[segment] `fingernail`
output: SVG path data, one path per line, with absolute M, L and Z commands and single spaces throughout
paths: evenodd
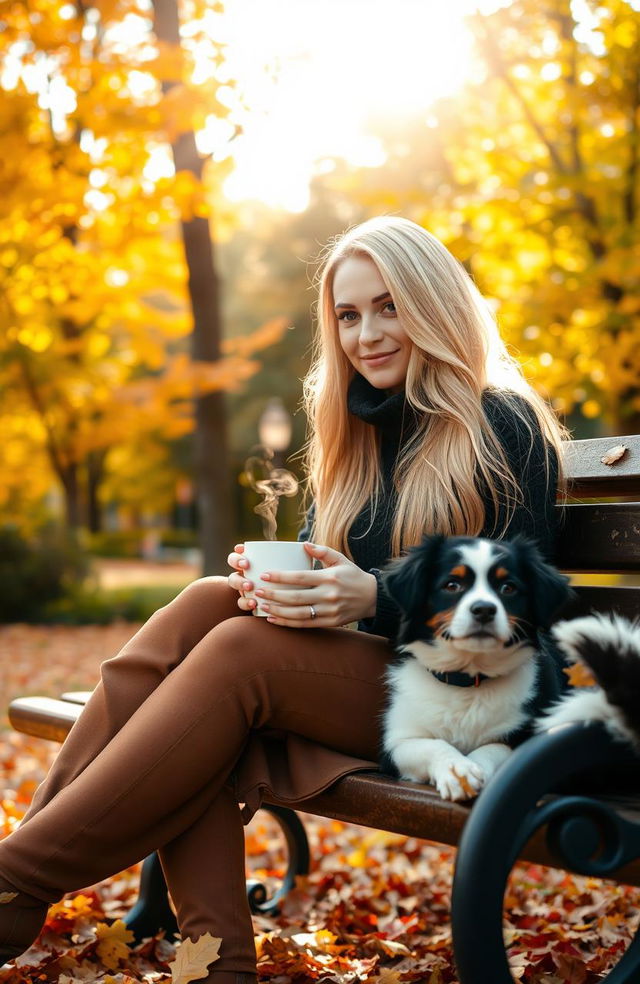
M 267 604 L 262 604 L 262 611 L 267 612 L 271 611 L 270 610 L 270 606 Z
M 268 581 L 271 579 L 271 575 L 268 573 L 260 574 L 261 580 Z
M 265 593 L 263 589 L 257 588 L 255 594 L 259 597 L 265 597 Z
M 251 589 L 251 583 L 249 582 L 243 582 L 242 589 L 243 587 L 243 590 L 247 591 Z

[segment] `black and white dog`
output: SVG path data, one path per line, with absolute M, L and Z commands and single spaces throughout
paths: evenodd
M 403 612 L 395 643 L 397 654 L 387 673 L 388 703 L 384 712 L 382 769 L 404 778 L 434 784 L 444 799 L 461 800 L 476 795 L 510 753 L 511 748 L 533 733 L 533 719 L 567 688 L 560 655 L 541 645 L 539 631 L 548 628 L 554 614 L 571 595 L 567 578 L 545 562 L 534 543 L 520 536 L 506 542 L 467 537 L 427 536 L 404 557 L 391 563 L 382 574 L 383 587 Z
M 615 614 L 608 615 L 591 615 L 557 623 L 551 631 L 556 641 L 571 663 L 580 663 L 592 672 L 596 686 L 577 689 L 569 693 L 536 723 L 536 731 L 544 731 L 567 723 L 601 721 L 614 738 L 626 740 L 636 751 L 640 751 L 640 624 Z

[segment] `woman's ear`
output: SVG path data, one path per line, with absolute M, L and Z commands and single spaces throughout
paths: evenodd
M 393 561 L 382 571 L 381 576 L 384 589 L 400 609 L 404 612 L 412 612 L 423 601 L 428 591 L 431 572 L 439 555 L 445 537 L 439 534 L 431 536 L 425 535 L 419 545 L 409 549 L 406 555 Z

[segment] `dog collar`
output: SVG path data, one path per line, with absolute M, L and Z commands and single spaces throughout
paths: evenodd
M 442 672 L 430 671 L 439 681 L 449 685 L 460 687 L 478 687 L 482 681 L 489 678 L 485 675 L 480 673 L 473 675 L 458 671 L 446 672 Z

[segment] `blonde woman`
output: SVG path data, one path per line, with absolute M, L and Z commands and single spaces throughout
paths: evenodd
M 375 765 L 385 669 L 397 614 L 378 581 L 379 568 L 430 531 L 507 537 L 520 532 L 536 538 L 544 554 L 551 555 L 562 431 L 550 409 L 537 397 L 507 353 L 488 310 L 467 274 L 437 239 L 409 220 L 386 217 L 365 222 L 330 245 L 321 274 L 315 359 L 304 389 L 310 430 L 307 456 L 309 486 L 313 501 L 302 537 L 317 569 L 285 577 L 305 590 L 279 588 L 284 573 L 273 570 L 261 600 L 269 607 L 268 619 L 248 618 L 256 602 L 244 597 L 253 584 L 242 544 L 229 555 L 230 576 L 198 579 L 146 623 L 117 656 L 103 664 L 100 684 L 68 737 L 21 827 L 0 844 L 0 956 L 7 961 L 28 947 L 43 925 L 48 903 L 121 870 L 158 848 L 183 937 L 195 940 L 206 932 L 222 938 L 220 959 L 210 965 L 210 984 L 254 984 L 256 971 L 252 929 L 244 882 L 243 824 L 258 807 L 266 789 L 296 805 L 353 769 Z M 341 628 L 357 621 L 361 632 Z

